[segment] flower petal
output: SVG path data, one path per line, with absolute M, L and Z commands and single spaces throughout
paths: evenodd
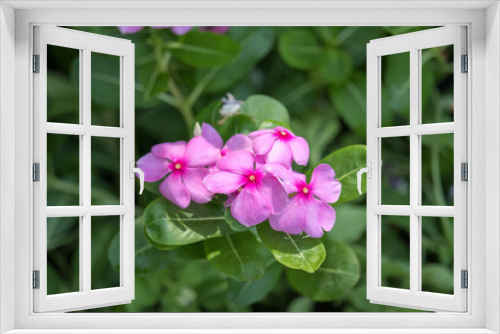
M 233 135 L 227 142 L 225 146 L 226 146 L 229 152 L 234 152 L 244 150 L 251 152 L 253 152 L 252 149 L 252 141 L 248 136 L 240 134 Z
M 190 167 L 203 167 L 209 165 L 214 164 L 220 156 L 220 150 L 214 147 L 201 136 L 191 138 L 186 147 L 185 157 L 187 165 Z
M 272 213 L 275 214 L 281 213 L 285 209 L 288 204 L 288 193 L 283 185 L 278 179 L 273 176 L 265 176 L 262 180 L 261 184 L 258 188 L 259 192 L 268 200 L 272 207 Z
M 122 34 L 132 34 L 137 32 L 143 29 L 145 27 L 143 26 L 118 26 L 118 28 Z
M 183 35 L 189 32 L 193 27 L 191 26 L 173 26 L 170 28 L 172 32 L 176 35 Z
M 207 190 L 203 183 L 203 178 L 210 172 L 204 168 L 186 168 L 183 173 L 181 177 L 184 185 L 188 190 L 190 194 L 192 200 L 198 203 L 206 203 L 210 201 L 213 197 L 213 193 Z
M 256 138 L 258 136 L 265 135 L 263 134 L 275 133 L 275 130 L 273 129 L 261 129 L 263 130 L 259 130 L 251 132 L 248 136 L 253 139 L 254 138 Z
M 179 141 L 172 143 L 166 143 L 158 144 L 152 147 L 152 153 L 159 157 L 166 158 L 170 160 L 170 161 L 174 161 L 180 159 L 185 155 L 186 145 L 186 141 Z
M 246 226 L 251 226 L 259 224 L 268 219 L 271 214 L 272 210 L 270 203 L 259 193 L 254 183 L 248 183 L 233 201 L 231 207 L 231 215 L 242 224 Z
M 153 153 L 149 153 L 139 159 L 137 163 L 137 167 L 141 169 L 144 173 L 144 182 L 155 182 L 161 180 L 169 171 L 168 163 L 169 163 L 167 159 L 157 157 Z
M 305 175 L 292 171 L 292 169 L 284 167 L 281 163 L 273 163 L 271 162 L 264 165 L 264 169 L 267 173 L 276 177 L 281 180 L 286 189 L 289 194 L 297 192 L 296 182 L 303 179 L 305 182 Z
M 255 137 L 255 138 L 253 142 L 253 149 L 257 156 L 258 155 L 266 155 L 271 149 L 276 140 L 276 137 L 274 133 L 268 133 Z
M 208 142 L 218 149 L 221 149 L 223 145 L 223 141 L 220 135 L 215 128 L 210 125 L 206 123 L 202 123 L 202 137 Z
M 245 151 L 238 151 L 222 157 L 217 161 L 217 167 L 221 170 L 227 171 L 235 173 L 244 175 L 249 171 L 254 171 L 254 166 L 255 158 L 251 152 Z
M 335 210 L 330 205 L 323 201 L 318 200 L 312 197 L 309 197 L 309 200 L 306 206 L 308 211 L 306 218 L 305 233 L 314 238 L 318 238 L 322 237 L 324 233 L 323 230 L 330 231 L 333 227 L 335 222 L 336 216 Z
M 188 189 L 184 185 L 181 180 L 181 176 L 179 172 L 173 172 L 161 183 L 159 189 L 163 196 L 178 206 L 184 209 L 188 207 L 190 203 L 191 199 Z
M 280 140 L 276 140 L 272 148 L 269 152 L 267 156 L 267 162 L 275 162 L 280 163 L 287 168 L 291 168 L 292 158 L 292 154 L 289 145 L 284 141 Z M 254 143 L 254 149 L 255 147 L 255 141 Z
M 230 28 L 230 26 L 213 26 L 215 27 L 210 27 L 210 31 L 217 34 L 225 34 Z
M 210 173 L 203 178 L 203 183 L 207 190 L 213 193 L 231 194 L 231 193 L 235 192 L 247 182 L 249 181 L 245 176 L 225 171 L 216 171 L 211 173 Z
M 333 169 L 330 165 L 324 163 L 317 166 L 314 170 L 312 174 L 310 185 L 312 194 L 321 199 L 329 203 L 333 203 L 337 201 L 341 193 L 341 183 L 335 179 L 335 173 Z
M 304 138 L 300 137 L 295 137 L 290 140 L 289 143 L 293 158 L 297 164 L 302 165 L 307 165 L 309 156 L 309 147 L 307 142 Z
M 306 223 L 306 213 L 307 211 L 304 207 L 304 196 L 299 194 L 292 197 L 289 204 L 286 208 L 282 213 L 277 215 L 273 215 L 269 218 L 269 222 L 272 228 L 277 231 L 282 231 L 291 234 L 299 234 L 304 231 Z

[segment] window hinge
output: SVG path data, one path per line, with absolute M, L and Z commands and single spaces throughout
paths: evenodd
M 33 73 L 40 73 L 40 55 L 38 54 L 34 54 L 33 57 Z
M 40 287 L 40 272 L 39 270 L 35 270 L 34 269 L 32 278 L 33 282 L 33 289 L 39 289 Z
M 466 163 L 461 163 L 461 181 L 468 181 L 468 164 Z
M 33 171 L 32 169 L 33 176 L 32 178 L 34 182 L 39 182 L 40 180 L 40 164 L 38 163 L 34 163 L 33 166 Z
M 468 73 L 468 55 L 463 54 L 462 56 L 461 54 L 461 73 Z
M 461 270 L 461 288 L 463 289 L 467 289 L 468 287 L 468 271 L 466 270 Z

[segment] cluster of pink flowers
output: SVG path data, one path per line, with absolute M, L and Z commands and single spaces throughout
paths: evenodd
M 335 177 L 335 172 L 329 164 L 321 164 L 315 168 L 308 184 L 305 175 L 292 170 L 292 160 L 301 165 L 306 165 L 309 157 L 309 146 L 305 139 L 297 136 L 287 129 L 279 126 L 273 129 L 258 130 L 247 135 L 236 134 L 224 144 L 218 132 L 211 126 L 205 123 L 201 127 L 201 134 L 187 142 L 164 143 L 153 146 L 151 152 L 140 158 L 137 164 L 144 172 L 146 182 L 155 182 L 165 178 L 160 184 L 159 189 L 163 196 L 182 208 L 188 207 L 191 201 L 198 203 L 206 203 L 212 200 L 215 194 L 224 194 L 228 196 L 226 205 L 230 207 L 232 216 L 242 224 L 248 227 L 268 220 L 273 230 L 296 234 L 305 233 L 314 238 L 321 237 L 325 231 L 331 231 L 337 214 L 330 204 L 337 201 L 341 192 L 341 184 Z

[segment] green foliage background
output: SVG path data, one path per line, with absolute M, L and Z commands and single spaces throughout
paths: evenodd
M 235 131 L 248 132 L 252 127 L 244 110 L 221 125 L 216 118 L 221 99 L 228 91 L 241 101 L 260 93 L 281 101 L 286 111 L 273 110 L 274 120 L 290 124 L 292 131 L 308 140 L 310 147 L 310 168 L 324 159 L 335 162 L 335 154 L 328 155 L 349 145 L 364 145 L 366 141 L 366 45 L 370 40 L 429 28 L 419 27 L 234 27 L 224 36 L 194 30 L 183 36 L 175 36 L 167 29 L 158 30 L 147 27 L 136 34 L 121 35 L 116 27 L 79 27 L 74 29 L 132 40 L 136 49 L 136 158 L 146 154 L 155 143 L 190 139 L 195 121 L 207 121 L 217 126 L 225 140 Z M 346 270 L 356 273 L 343 291 L 328 271 L 311 274 L 301 270 L 290 270 L 271 260 L 263 272 L 253 268 L 260 279 L 246 282 L 236 281 L 221 273 L 222 264 L 207 260 L 205 254 L 222 247 L 224 234 L 204 246 L 199 242 L 169 250 L 145 238 L 143 213 L 147 205 L 158 197 L 157 184 L 148 184 L 143 196 L 136 196 L 136 298 L 131 304 L 92 310 L 111 312 L 277 312 L 342 311 L 351 312 L 410 311 L 404 309 L 370 304 L 366 299 L 366 220 L 365 197 L 346 192 L 335 206 L 337 213 L 336 226 L 321 241 L 335 256 L 326 257 L 325 265 L 337 266 L 344 259 Z M 453 121 L 453 82 L 452 51 L 449 47 L 422 51 L 422 119 L 424 123 Z M 48 122 L 78 123 L 78 51 L 49 46 L 48 99 Z M 422 224 L 423 243 L 423 290 L 452 294 L 453 246 L 453 221 L 447 218 L 425 218 Z M 68 218 L 51 218 L 48 223 L 48 293 L 78 291 L 78 223 Z M 453 134 L 422 138 L 423 204 L 453 205 Z M 78 138 L 58 135 L 48 135 L 48 205 L 78 205 Z M 409 288 L 409 217 L 383 216 L 382 285 L 403 288 Z M 118 64 L 116 57 L 92 54 L 92 125 L 119 126 Z M 117 217 L 102 217 L 92 221 L 92 288 L 113 287 L 119 283 L 119 246 Z M 405 54 L 383 57 L 382 126 L 409 124 L 409 58 Z M 118 181 L 119 141 L 107 138 L 95 138 L 92 142 L 92 204 L 117 204 L 119 200 Z M 404 138 L 389 138 L 382 141 L 384 167 L 382 196 L 384 204 L 409 204 L 409 142 Z M 239 246 L 254 242 L 254 233 L 248 231 L 235 234 Z M 268 120 L 267 114 L 249 115 L 260 122 Z M 260 255 L 263 262 L 270 254 L 264 252 Z M 246 100 L 247 106 L 260 101 Z

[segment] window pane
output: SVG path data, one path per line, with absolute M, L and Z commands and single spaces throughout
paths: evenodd
M 422 204 L 427 205 L 454 206 L 454 134 L 440 134 L 438 135 L 430 135 L 422 136 Z
M 382 107 L 381 118 L 382 126 L 388 126 L 409 125 L 410 119 L 410 52 L 382 56 L 381 59 L 382 74 L 381 79 L 382 83 L 381 96 L 381 109 Z
M 381 205 L 409 205 L 409 181 L 410 165 L 409 161 L 410 157 L 409 137 L 390 137 L 381 139 L 382 176 L 382 196 Z
M 93 216 L 91 219 L 91 289 L 98 289 L 116 287 L 120 286 L 120 274 L 111 264 L 110 257 L 116 258 L 120 259 L 120 247 L 111 247 L 112 241 L 116 234 L 120 234 L 120 216 Z
M 444 46 L 422 50 L 422 85 L 421 89 L 422 101 L 422 124 L 430 123 L 451 122 L 454 120 L 454 61 L 453 44 L 448 46 Z
M 410 220 L 408 216 L 381 216 L 381 264 L 382 286 L 395 288 L 406 289 L 410 289 L 410 229 Z
M 79 187 L 80 168 L 79 163 L 80 140 L 79 136 L 55 134 L 47 134 L 47 206 L 77 206 L 80 204 L 79 195 L 80 190 Z
M 454 233 L 454 220 L 450 217 L 421 217 L 422 241 L 422 291 L 450 294 L 454 294 L 454 279 L 453 275 L 454 263 L 453 265 L 454 257 L 453 255 L 454 251 L 453 239 Z
M 91 205 L 120 205 L 120 145 L 121 139 L 117 138 L 97 137 L 91 137 Z
M 102 126 L 120 126 L 120 57 L 116 56 L 92 52 L 91 55 L 91 96 L 92 101 L 91 124 Z
M 52 122 L 78 124 L 80 123 L 79 92 L 79 62 L 80 50 L 51 45 L 47 45 L 47 121 Z
M 79 291 L 79 221 L 80 217 L 55 217 L 53 218 L 47 218 L 47 295 Z

